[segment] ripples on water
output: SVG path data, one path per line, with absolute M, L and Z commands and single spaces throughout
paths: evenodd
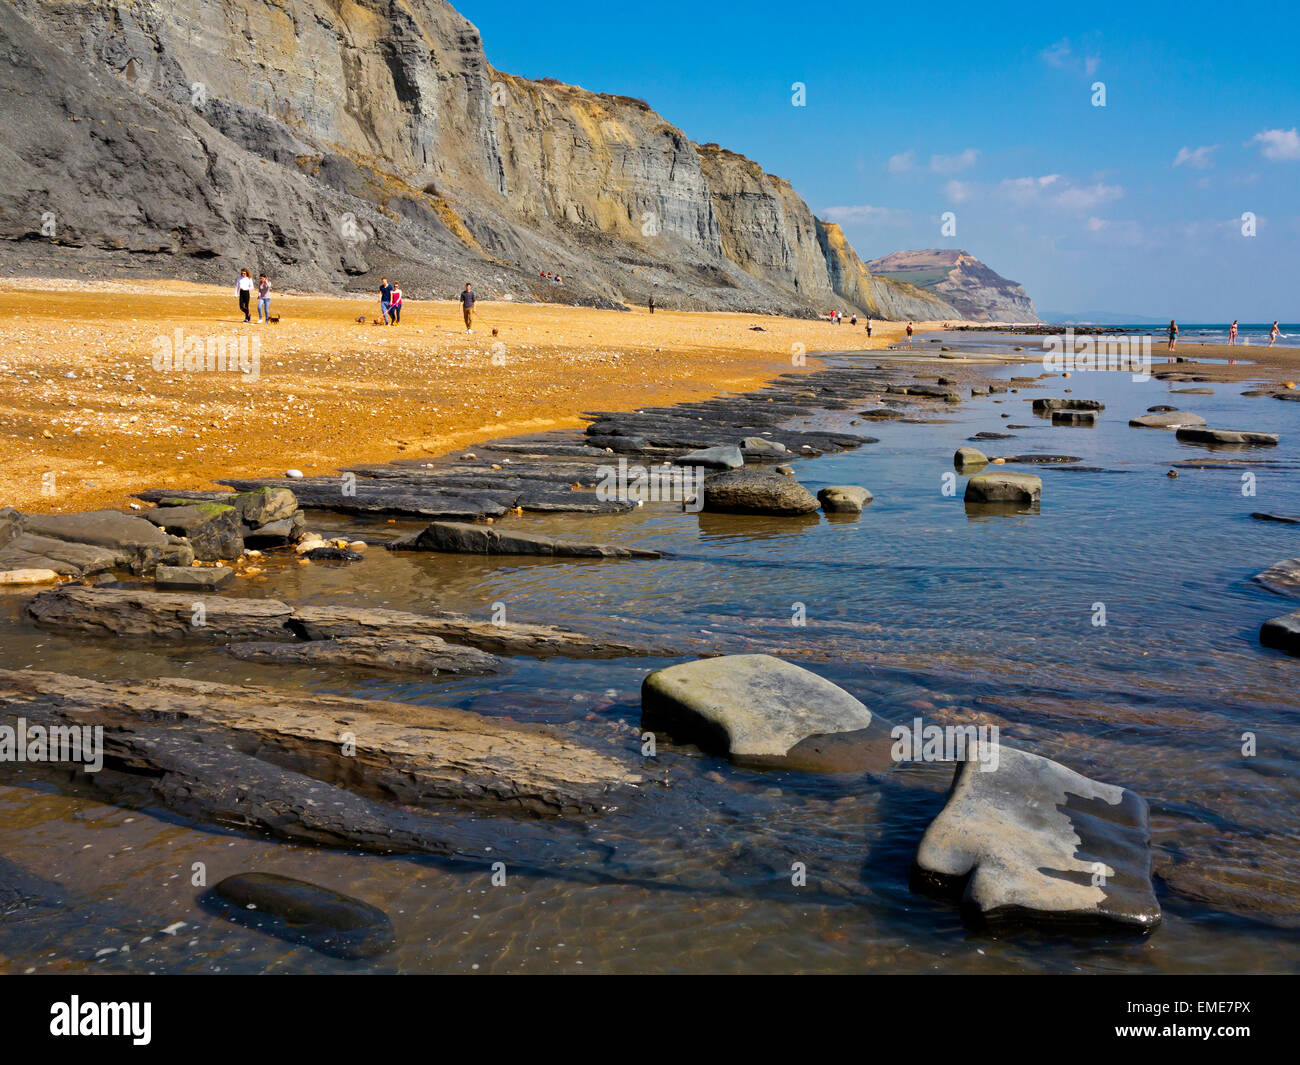
M 1001 725 L 1003 738 L 1149 799 L 1165 924 L 1147 939 L 973 934 L 952 905 L 911 894 L 907 871 L 920 834 L 941 806 L 951 772 L 941 765 L 900 768 L 885 779 L 748 771 L 662 741 L 645 789 L 599 822 L 513 836 L 500 822 L 468 826 L 483 848 L 483 865 L 324 852 L 196 827 L 155 811 L 128 811 L 32 788 L 0 788 L 2 852 L 35 874 L 64 882 L 72 901 L 64 911 L 25 911 L 0 930 L 4 968 L 223 971 L 696 971 L 1277 971 L 1297 968 L 1300 888 L 1296 661 L 1258 646 L 1259 623 L 1298 606 L 1249 581 L 1272 561 L 1300 554 L 1300 527 L 1252 521 L 1252 510 L 1300 514 L 1294 407 L 1214 383 L 1215 396 L 1168 395 L 1166 384 L 1115 374 L 1081 374 L 937 412 L 927 424 L 850 423 L 851 411 L 820 416 L 816 425 L 880 437 L 880 444 L 798 465 L 804 485 L 864 484 L 876 497 L 858 522 L 699 515 L 652 504 L 628 516 L 519 518 L 529 528 L 664 550 L 673 557 L 650 562 L 492 560 L 373 551 L 355 567 L 285 566 L 252 594 L 418 610 L 434 606 L 486 617 L 502 601 L 510 618 L 657 636 L 680 645 L 770 651 L 800 661 L 852 691 L 888 720 L 984 721 Z M 146 648 L 53 636 L 16 623 L 18 597 L 7 596 L 3 665 L 118 677 L 176 675 L 443 705 L 569 727 L 639 762 L 639 682 L 661 660 L 512 662 L 503 675 L 435 681 L 241 663 L 200 648 Z M 204 861 L 210 881 L 254 867 L 318 881 L 378 903 L 391 913 L 401 941 L 396 952 L 372 963 L 341 962 L 215 920 L 197 908 L 189 870 Z M 990 455 L 1041 451 L 1078 456 L 1092 473 L 1033 466 L 1045 484 L 1039 513 L 986 516 L 941 491 L 954 449 L 979 430 L 1014 432 L 1015 439 L 976 443 Z M 1171 463 L 1212 455 L 1163 431 L 1127 428 L 1128 418 L 1166 401 L 1203 415 L 1214 426 L 1281 432 L 1281 447 L 1212 453 L 1258 461 L 1255 497 L 1242 495 L 1241 467 L 1167 474 Z M 1029 400 L 1065 390 L 1107 402 L 1097 429 L 1054 427 L 1029 412 Z M 488 865 L 507 861 L 508 885 L 491 888 Z M 808 887 L 790 886 L 793 862 L 807 864 Z M 1257 734 L 1258 756 L 1241 756 L 1242 732 Z M 335 517 L 313 525 L 368 531 Z M 808 623 L 791 624 L 800 602 Z M 184 920 L 176 936 L 157 931 Z

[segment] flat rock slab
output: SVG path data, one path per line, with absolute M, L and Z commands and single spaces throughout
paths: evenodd
M 1300 515 L 1285 515 L 1266 512 L 1252 512 L 1251 517 L 1256 520 L 1289 524 L 1300 524 Z
M 703 509 L 711 512 L 742 513 L 787 516 L 811 513 L 818 509 L 818 502 L 805 488 L 792 478 L 771 470 L 740 469 L 711 475 L 705 478 Z
M 108 682 L 36 670 L 0 670 L 0 711 L 45 725 L 103 725 L 106 768 L 89 783 L 111 788 L 126 786 L 109 768 L 122 760 L 145 774 L 147 786 L 162 785 L 165 804 L 189 813 L 186 802 L 201 799 L 202 815 L 231 813 L 228 824 L 257 824 L 285 837 L 308 839 L 325 824 L 344 820 L 326 841 L 348 845 L 354 838 L 370 849 L 403 849 L 397 841 L 371 840 L 375 818 L 403 820 L 395 803 L 416 807 L 450 804 L 467 810 L 547 816 L 604 809 L 611 792 L 635 786 L 643 778 L 610 754 L 577 744 L 568 733 L 550 727 L 494 720 L 461 710 L 246 685 L 228 685 L 174 678 Z M 364 817 L 354 832 L 329 795 L 342 799 L 351 793 Z M 225 751 L 241 756 L 248 773 L 229 773 Z M 255 803 L 255 778 L 265 780 L 265 809 Z M 155 775 L 176 774 L 169 786 Z M 348 750 L 339 737 L 354 737 Z
M 236 643 L 229 646 L 229 653 L 238 659 L 292 665 L 357 667 L 395 672 L 407 672 L 431 675 L 454 674 L 477 674 L 495 672 L 499 665 L 499 658 L 476 648 L 449 643 L 439 637 L 407 635 L 399 639 L 360 636 L 295 642 L 259 641 Z
M 160 565 L 155 569 L 155 586 L 161 590 L 186 590 L 204 592 L 219 589 L 232 580 L 234 576 L 234 571 L 223 566 L 207 567 L 175 567 Z
M 1097 782 L 1046 758 L 1000 746 L 996 770 L 984 772 L 978 760 L 960 764 L 945 806 L 923 835 L 913 866 L 913 888 L 960 898 L 964 916 L 973 924 L 987 926 L 1022 923 L 1113 931 L 1150 932 L 1162 919 L 1152 886 L 1148 808 L 1144 799 L 1128 789 Z
M 1206 425 L 1206 420 L 1201 416 L 1193 413 L 1174 410 L 1166 410 L 1152 413 L 1132 418 L 1128 423 L 1130 427 L 1143 427 L 1167 429 L 1171 428 L 1175 429 L 1185 427 L 1201 427 Z
M 1178 440 L 1195 443 L 1210 444 L 1273 446 L 1278 444 L 1280 438 L 1277 434 L 1196 427 L 1187 427 L 1176 430 L 1176 436 Z
M 642 728 L 652 731 L 662 731 L 678 740 L 694 743 L 706 752 L 748 764 L 821 772 L 882 771 L 892 766 L 889 726 L 879 721 L 863 703 L 815 673 L 764 653 L 708 658 L 668 667 L 649 674 L 642 684 Z
M 1293 656 L 1300 656 L 1300 610 L 1268 620 L 1261 626 L 1260 641 L 1265 646 L 1283 651 Z
M 12 508 L 0 508 L 0 570 L 49 569 L 62 576 L 86 576 L 120 568 L 139 574 L 151 573 L 157 564 L 188 565 L 195 556 L 188 542 L 168 534 L 142 518 L 113 511 L 98 511 L 53 515 L 23 514 Z
M 175 641 L 230 642 L 325 640 L 362 636 L 398 641 L 408 637 L 431 636 L 497 654 L 598 659 L 673 653 L 665 648 L 631 644 L 546 625 L 519 623 L 495 623 L 450 612 L 427 614 L 345 606 L 293 606 L 273 599 L 202 596 L 202 624 L 196 623 L 196 594 L 69 585 L 36 594 L 26 607 L 27 616 L 45 628 L 94 634 Z
M 1170 389 L 1167 391 L 1171 394 L 1194 395 L 1215 395 L 1214 390 L 1206 388 L 1184 388 L 1180 389 Z
M 275 874 L 253 872 L 227 877 L 216 885 L 202 900 L 204 905 L 226 919 L 251 927 L 292 943 L 304 944 L 326 955 L 348 959 L 372 958 L 389 952 L 396 944 L 393 926 L 387 914 L 369 903 L 315 884 Z
M 508 530 L 494 526 L 463 523 L 434 522 L 418 533 L 392 541 L 387 545 L 390 550 L 415 550 L 465 554 L 624 559 L 653 559 L 662 557 L 659 552 L 597 543 L 584 543 L 557 539 L 539 534 Z
M 1300 597 L 1300 557 L 1278 561 L 1256 575 L 1253 580 L 1272 591 L 1285 595 Z
M 820 490 L 817 497 L 825 513 L 860 513 L 873 499 L 872 493 L 860 486 L 844 485 L 846 486 L 829 486 Z
M 979 473 L 967 482 L 963 501 L 970 503 L 1022 503 L 1029 504 L 1039 502 L 1041 497 L 1042 481 L 1036 475 L 1011 472 Z

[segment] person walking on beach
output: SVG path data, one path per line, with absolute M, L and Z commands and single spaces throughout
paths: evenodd
M 1175 351 L 1175 347 L 1178 334 L 1178 328 L 1175 321 L 1171 320 L 1167 331 L 1168 335 L 1168 346 L 1167 350 L 1171 353 Z
M 388 277 L 382 277 L 379 291 L 381 306 L 381 317 L 384 325 L 390 325 L 390 312 L 393 287 L 389 282 Z
M 259 318 L 259 324 L 269 324 L 270 317 L 269 308 L 271 285 L 266 275 L 261 273 L 258 282 L 258 294 L 257 307 Z
M 1238 321 L 1234 320 L 1231 324 L 1229 332 L 1229 338 L 1228 342 L 1230 346 L 1235 346 L 1236 344 L 1238 332 Z
M 910 347 L 914 331 L 912 322 L 909 321 L 906 327 L 906 342 L 908 347 Z
M 389 315 L 391 324 L 395 325 L 400 323 L 400 316 L 403 297 L 398 283 L 394 282 L 391 290 Z
M 649 314 L 653 315 L 655 308 L 655 304 L 654 297 L 651 295 L 648 299 L 648 308 Z
M 872 320 L 868 316 L 865 322 L 866 334 L 869 339 L 872 335 Z
M 240 311 L 244 314 L 244 323 L 251 323 L 250 305 L 253 280 L 250 271 L 245 268 L 240 271 L 237 288 Z
M 1280 335 L 1279 323 L 1275 321 L 1270 332 L 1269 348 L 1273 346 Z
M 463 315 L 467 333 L 472 333 L 472 328 L 473 310 L 476 298 L 470 283 L 466 283 L 464 289 L 460 294 L 459 299 L 462 306 Z

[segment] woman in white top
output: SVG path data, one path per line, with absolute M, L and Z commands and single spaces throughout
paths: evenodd
M 253 287 L 253 280 L 249 269 L 242 269 L 238 280 L 237 289 L 240 309 L 244 316 L 245 323 L 251 322 L 250 309 L 251 294 Z
M 1275 321 L 1270 332 L 1269 348 L 1273 346 L 1280 335 L 1279 323 Z

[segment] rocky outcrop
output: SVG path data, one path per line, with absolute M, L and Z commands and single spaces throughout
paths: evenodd
M 1039 322 L 1032 301 L 1021 285 L 1002 277 L 964 250 L 931 249 L 922 251 L 900 251 L 869 262 L 866 267 L 875 275 L 914 285 L 942 299 L 957 309 L 960 317 L 976 321 L 998 321 L 1030 324 Z
M 1144 799 L 1127 789 L 1094 781 L 1048 759 L 1002 746 L 992 771 L 985 762 L 967 760 L 959 766 L 945 807 L 923 835 L 914 863 L 913 887 L 959 897 L 966 917 L 978 926 L 1020 923 L 1145 932 L 1157 927 L 1162 915 L 1152 887 L 1148 807 Z
M 873 274 L 849 243 L 839 224 L 817 221 L 818 238 L 835 293 L 852 305 L 862 308 L 871 316 L 893 320 L 954 320 L 968 317 L 952 303 L 939 296 L 900 279 Z
M 472 280 L 485 299 L 542 299 L 616 307 L 655 297 L 660 306 L 816 314 L 838 304 L 881 317 L 954 317 L 944 299 L 870 274 L 836 227 L 819 222 L 789 183 L 717 145 L 697 145 L 642 101 L 513 76 L 490 67 L 477 29 L 443 1 L 199 0 L 195 3 L 16 0 L 0 7 L 0 122 L 6 150 L 0 158 L 0 235 L 8 271 L 44 274 L 115 273 L 176 276 L 227 284 L 242 265 L 271 274 L 278 288 L 371 288 L 381 274 L 399 271 L 411 297 L 450 297 L 450 277 Z

